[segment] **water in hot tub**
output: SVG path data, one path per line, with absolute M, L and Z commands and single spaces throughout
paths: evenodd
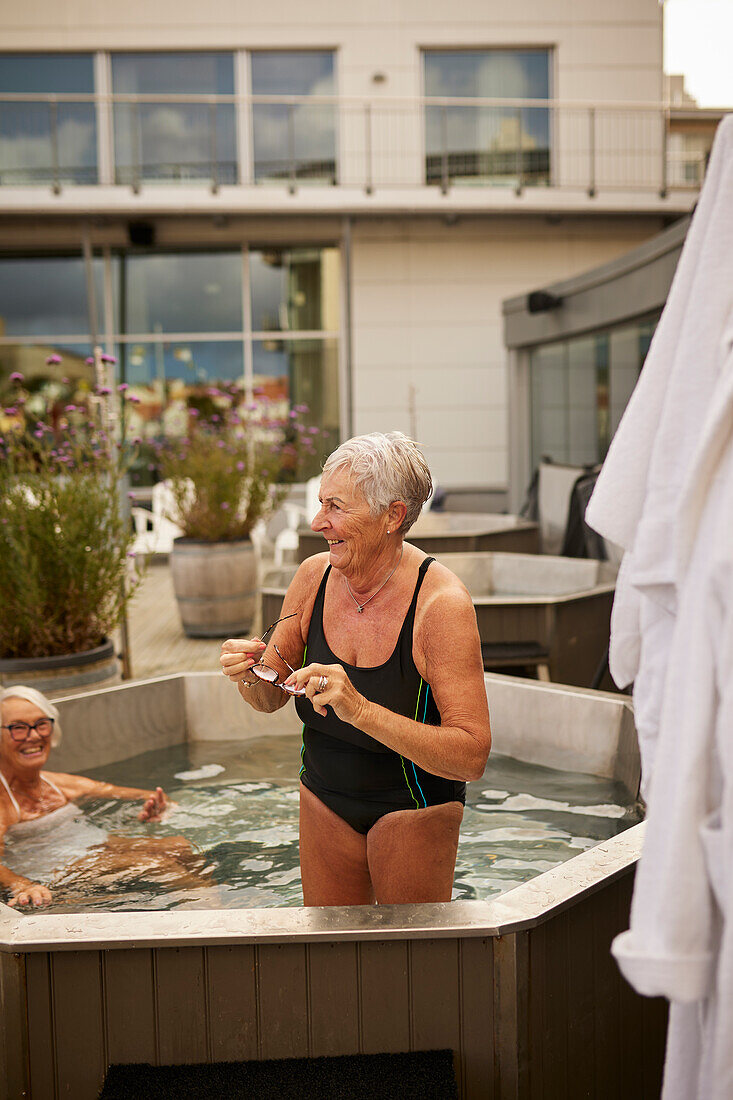
M 15 846 L 10 829 L 2 862 L 52 888 L 54 902 L 45 912 L 269 907 L 302 905 L 298 859 L 298 782 L 293 773 L 300 760 L 300 737 L 280 736 L 243 742 L 206 742 L 150 752 L 85 773 L 117 784 L 148 788 L 159 784 L 176 803 L 161 823 L 141 824 L 136 818 L 141 804 L 114 800 L 88 800 L 81 805 L 84 818 L 77 840 L 73 829 L 49 830 L 33 840 L 34 852 L 27 837 Z M 639 811 L 621 784 L 591 776 L 530 765 L 492 753 L 483 779 L 469 784 L 454 881 L 453 898 L 487 899 L 503 893 L 640 821 Z M 130 873 L 90 871 L 84 854 L 106 837 L 184 837 L 194 851 L 182 859 L 175 858 L 161 874 L 148 874 L 144 862 Z M 181 851 L 171 840 L 173 853 Z

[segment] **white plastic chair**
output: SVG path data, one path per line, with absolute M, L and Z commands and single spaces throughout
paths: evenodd
M 170 554 L 173 548 L 173 540 L 183 534 L 182 529 L 169 517 L 176 514 L 176 503 L 170 485 L 166 480 L 153 485 L 152 494 L 152 511 L 139 507 L 132 507 L 131 513 L 135 526 L 136 536 L 131 550 L 136 554 Z

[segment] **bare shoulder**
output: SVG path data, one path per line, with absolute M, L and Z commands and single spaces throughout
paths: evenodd
M 435 559 L 426 572 L 418 604 L 418 612 L 431 617 L 445 613 L 451 610 L 456 611 L 469 609 L 473 612 L 472 598 L 462 581 L 449 569 Z
M 282 612 L 283 616 L 295 613 L 300 615 L 300 626 L 304 641 L 308 630 L 317 591 L 327 567 L 329 555 L 325 552 L 313 555 L 300 564 L 288 588 L 284 602 Z
M 87 793 L 98 785 L 97 781 L 82 776 L 65 773 L 56 773 L 44 769 L 43 776 L 49 779 L 61 790 L 64 795 L 71 800 L 82 795 Z

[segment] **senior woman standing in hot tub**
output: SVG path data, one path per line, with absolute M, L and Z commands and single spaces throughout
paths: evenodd
M 471 597 L 453 573 L 404 540 L 433 487 L 429 470 L 417 445 L 400 432 L 355 437 L 340 446 L 325 462 L 320 489 L 320 509 L 310 525 L 326 539 L 328 550 L 302 562 L 286 594 L 282 615 L 267 646 L 259 639 L 227 640 L 222 647 L 221 667 L 256 711 L 277 711 L 292 693 L 304 725 L 300 798 L 300 860 L 305 905 L 380 904 L 450 900 L 466 781 L 482 776 L 490 748 L 491 736 L 479 637 Z

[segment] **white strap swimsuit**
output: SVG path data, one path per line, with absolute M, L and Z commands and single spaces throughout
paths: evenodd
M 2 771 L 0 769 L 0 780 L 7 793 L 10 800 L 18 816 L 18 823 L 21 823 L 21 813 L 19 805 L 11 790 L 9 785 Z M 63 798 L 67 798 L 54 783 L 46 776 L 40 772 L 40 778 L 44 781 Z M 39 819 L 36 818 L 32 819 L 25 819 L 34 821 Z M 41 815 L 42 818 L 49 815 Z M 56 809 L 63 809 L 63 806 Z M 68 803 L 68 799 L 65 801 Z M 53 814 L 55 811 L 51 811 Z

